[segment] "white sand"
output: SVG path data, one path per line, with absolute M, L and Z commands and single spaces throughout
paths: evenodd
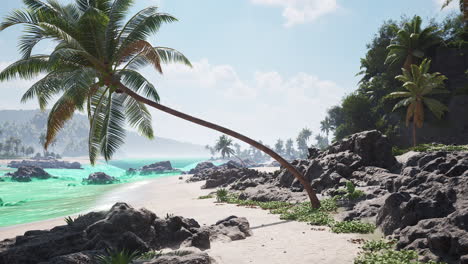
M 219 263 L 234 264 L 252 263 L 259 264 L 283 264 L 310 263 L 331 264 L 352 263 L 359 250 L 358 245 L 351 243 L 348 239 L 360 237 L 353 234 L 335 234 L 328 231 L 317 231 L 312 229 L 313 227 L 304 223 L 280 220 L 278 216 L 263 210 L 214 203 L 214 199 L 199 200 L 197 197 L 208 194 L 212 191 L 199 189 L 203 182 L 191 183 L 185 183 L 186 175 L 180 181 L 178 176 L 151 180 L 124 185 L 104 196 L 95 209 L 107 209 L 117 201 L 124 201 L 137 208 L 144 207 L 155 212 L 158 216 L 163 217 L 168 213 L 196 219 L 201 224 L 210 225 L 223 218 L 233 215 L 246 217 L 249 221 L 254 235 L 243 240 L 226 243 L 218 242 L 212 243 L 212 248 L 206 251 L 211 256 Z M 64 219 L 60 218 L 35 223 L 16 226 L 0 229 L 0 240 L 22 234 L 27 230 L 36 229 L 45 229 L 64 224 Z

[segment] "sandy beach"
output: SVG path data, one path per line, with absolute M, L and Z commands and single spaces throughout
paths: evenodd
M 207 253 L 219 263 L 233 264 L 256 263 L 260 264 L 309 263 L 333 264 L 352 263 L 359 250 L 359 245 L 350 242 L 350 238 L 360 238 L 355 234 L 335 234 L 328 231 L 318 231 L 313 227 L 305 223 L 280 220 L 278 215 L 271 214 L 267 211 L 224 204 L 216 204 L 213 199 L 196 199 L 200 196 L 208 194 L 214 190 L 199 189 L 203 182 L 189 183 L 184 182 L 189 176 L 183 175 L 183 181 L 176 176 L 162 178 L 128 184 L 118 188 L 105 195 L 97 204 L 94 210 L 107 209 L 116 202 L 124 201 L 137 208 L 144 207 L 155 212 L 158 216 L 163 217 L 168 213 L 196 219 L 201 225 L 210 225 L 221 219 L 233 215 L 245 217 L 249 220 L 252 229 L 253 235 L 247 239 L 228 243 L 214 242 Z M 64 224 L 63 218 L 49 220 L 4 228 L 0 229 L 0 240 L 22 234 L 27 230 L 38 229 L 48 229 L 54 226 Z

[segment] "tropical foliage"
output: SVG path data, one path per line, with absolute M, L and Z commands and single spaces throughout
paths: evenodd
M 406 114 L 401 107 L 393 111 L 395 105 L 393 101 L 387 99 L 388 95 L 395 92 L 407 92 L 401 85 L 401 81 L 394 77 L 402 74 L 402 68 L 409 55 L 413 56 L 411 60 L 419 65 L 425 58 L 429 60 L 435 56 L 437 51 L 449 51 L 453 54 L 464 54 L 467 47 L 468 34 L 463 24 L 463 15 L 449 15 L 440 24 L 433 21 L 424 23 L 419 17 L 403 18 L 399 21 L 385 21 L 373 39 L 367 46 L 368 50 L 365 57 L 361 59 L 361 71 L 357 74 L 362 76 L 357 90 L 343 98 L 342 102 L 338 105 L 328 109 L 326 119 L 322 122 L 330 125 L 335 140 L 340 140 L 349 135 L 358 132 L 371 129 L 377 129 L 384 133 L 396 144 L 403 146 L 407 146 L 409 142 L 401 140 L 405 132 L 404 127 Z M 468 94 L 468 90 L 464 89 L 462 85 L 455 86 L 451 85 L 448 90 L 451 93 L 435 95 L 431 98 L 437 100 L 447 106 L 452 97 L 462 94 Z M 445 126 L 449 125 L 443 120 L 439 121 L 434 115 L 427 115 L 424 121 L 434 126 Z M 403 45 L 410 44 L 419 51 L 410 53 L 408 49 L 398 48 L 393 45 Z M 446 65 L 444 56 L 438 55 L 437 60 L 439 65 Z M 409 42 L 402 37 L 413 34 L 414 43 Z M 465 75 L 464 71 L 456 73 L 460 77 Z M 431 110 L 425 106 L 426 112 Z M 442 74 L 446 68 L 441 68 Z M 434 72 L 430 68 L 427 72 Z
M 127 21 L 124 20 L 133 1 L 129 0 L 113 1 L 78 1 L 65 5 L 55 1 L 24 1 L 26 8 L 11 12 L 0 25 L 0 31 L 15 25 L 25 25 L 25 32 L 19 41 L 19 49 L 22 55 L 22 59 L 5 68 L 0 74 L 0 80 L 4 81 L 17 77 L 29 79 L 45 74 L 43 78 L 38 81 L 24 94 L 22 101 L 38 98 L 40 109 L 45 109 L 56 95 L 61 96 L 53 106 L 49 114 L 45 144 L 46 149 L 53 141 L 58 132 L 73 115 L 78 110 L 87 112 L 90 121 L 89 138 L 89 153 L 92 164 L 100 154 L 109 160 L 124 141 L 126 125 L 135 128 L 143 135 L 149 138 L 154 138 L 151 123 L 151 116 L 145 105 L 122 91 L 121 85 L 134 92 L 143 94 L 152 100 L 158 102 L 159 96 L 154 86 L 135 70 L 146 65 L 153 65 L 158 72 L 162 72 L 161 63 L 178 62 L 190 65 L 189 61 L 178 51 L 164 47 L 153 47 L 146 39 L 149 35 L 158 31 L 162 24 L 177 21 L 174 17 L 168 14 L 158 12 L 158 8 L 150 7 L 143 9 Z M 33 48 L 43 40 L 52 40 L 55 45 L 53 52 L 46 55 L 32 55 Z
M 448 111 L 447 107 L 437 100 L 428 96 L 450 93 L 446 90 L 444 90 L 444 82 L 447 78 L 439 73 L 428 73 L 431 61 L 425 59 L 420 66 L 411 65 L 411 72 L 403 68 L 403 74 L 396 77 L 399 81 L 403 82 L 403 87 L 407 91 L 394 92 L 389 94 L 387 98 L 403 98 L 394 106 L 393 111 L 401 107 L 407 107 L 406 116 L 406 125 L 408 126 L 411 120 L 413 123 L 413 146 L 416 146 L 416 128 L 420 128 L 423 126 L 425 113 L 425 106 L 439 119 L 443 117 L 444 112 Z
M 429 49 L 442 42 L 441 31 L 435 26 L 429 26 L 423 29 L 421 28 L 422 20 L 420 16 L 414 16 L 412 20 L 406 23 L 401 28 L 394 25 L 391 28 L 397 36 L 387 48 L 389 52 L 387 56 L 386 62 L 391 64 L 396 63 L 409 71 L 412 64 L 419 64 L 418 59 L 422 59 L 426 57 Z
M 232 149 L 233 145 L 232 139 L 229 138 L 225 135 L 221 135 L 223 136 L 220 136 L 216 143 L 215 147 L 216 151 L 220 152 L 221 155 L 223 159 L 228 158 L 235 154 L 235 152 L 233 148 Z

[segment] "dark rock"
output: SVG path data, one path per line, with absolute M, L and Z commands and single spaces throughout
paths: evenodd
M 329 154 L 334 153 L 349 151 L 358 155 L 362 158 L 362 165 L 367 166 L 375 166 L 390 169 L 396 165 L 396 160 L 392 154 L 392 147 L 389 140 L 377 130 L 371 130 L 358 133 L 352 135 L 340 142 L 338 142 L 329 147 L 328 151 L 324 152 Z
M 87 179 L 83 179 L 83 182 L 89 184 L 101 185 L 102 184 L 111 184 L 119 182 L 119 179 L 116 178 L 108 175 L 102 172 L 97 172 L 89 175 Z
M 94 212 L 78 217 L 71 225 L 59 226 L 47 231 L 30 231 L 13 239 L 8 239 L 0 242 L 0 263 L 16 264 L 43 263 L 68 263 L 72 264 L 89 263 L 97 263 L 95 257 L 109 251 L 118 251 L 122 250 L 137 251 L 143 253 L 149 250 L 158 250 L 169 247 L 177 248 L 184 244 L 205 249 L 209 248 L 211 240 L 223 238 L 228 241 L 245 238 L 250 234 L 249 223 L 245 218 L 232 217 L 221 221 L 217 225 L 201 227 L 195 220 L 176 216 L 168 217 L 164 219 L 159 218 L 153 213 L 145 209 L 137 210 L 124 203 L 117 203 L 109 211 L 98 213 Z M 204 262 L 180 262 L 184 263 L 206 263 Z
M 189 174 L 195 174 L 200 172 L 206 169 L 208 169 L 216 167 L 213 163 L 209 162 L 201 162 L 197 164 L 195 168 L 190 170 L 188 173 Z
M 282 188 L 271 185 L 259 185 L 261 186 L 248 188 L 241 192 L 238 199 L 246 200 L 250 200 L 264 202 L 274 201 L 291 202 L 301 202 L 307 199 L 306 193 L 302 192 L 292 192 L 286 188 Z
M 174 171 L 178 171 L 174 169 L 173 168 L 170 161 L 160 161 L 162 162 L 157 162 L 149 165 L 143 166 L 140 170 L 140 174 L 142 174 L 161 173 Z
M 24 182 L 28 182 L 32 180 L 34 178 L 43 180 L 51 178 L 57 178 L 52 176 L 42 169 L 43 168 L 32 166 L 21 166 L 15 172 L 6 174 L 6 176 L 10 176 L 12 181 Z
M 213 263 L 210 257 L 205 253 L 189 253 L 191 254 L 183 255 L 184 256 L 176 255 L 172 255 L 170 254 L 159 257 L 152 260 L 144 261 L 138 261 L 134 263 L 139 264 L 209 264 Z

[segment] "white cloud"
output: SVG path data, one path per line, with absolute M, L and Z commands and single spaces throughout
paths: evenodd
M 331 80 L 323 80 L 316 76 L 308 73 L 297 73 L 291 76 L 287 76 L 275 71 L 257 72 L 250 76 L 240 76 L 235 67 L 228 65 L 212 65 L 206 59 L 194 63 L 193 69 L 178 65 L 170 65 L 165 68 L 165 73 L 163 77 L 150 76 L 146 74 L 151 81 L 157 84 L 162 99 L 162 103 L 179 110 L 218 124 L 231 128 L 255 139 L 260 139 L 272 145 L 277 138 L 285 138 L 295 137 L 301 128 L 308 127 L 312 129 L 315 134 L 319 133 L 319 123 L 325 116 L 327 109 L 338 103 L 346 91 Z M 201 144 L 212 143 L 219 133 L 203 128 L 164 114 L 154 111 L 154 118 L 157 133 L 162 136 L 188 141 L 194 141 Z
M 261 5 L 278 6 L 283 8 L 283 16 L 286 20 L 285 26 L 288 27 L 293 26 L 297 24 L 302 24 L 312 22 L 316 20 L 320 17 L 334 12 L 338 7 L 337 0 L 251 0 L 252 3 Z

